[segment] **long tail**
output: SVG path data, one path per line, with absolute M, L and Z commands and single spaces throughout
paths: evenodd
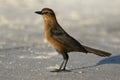
M 88 47 L 83 45 L 83 47 L 89 52 L 87 53 L 92 53 L 102 57 L 107 57 L 111 56 L 111 53 L 100 50 Z

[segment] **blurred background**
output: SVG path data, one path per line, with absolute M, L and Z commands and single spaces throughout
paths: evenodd
M 0 80 L 38 80 L 42 79 L 43 80 L 74 80 L 72 79 L 79 80 L 90 80 L 88 79 L 95 80 L 120 80 L 119 73 L 120 75 L 120 65 L 119 67 L 120 61 L 120 6 L 120 0 L 0 0 Z M 85 45 L 95 48 L 107 51 L 112 53 L 112 56 L 108 58 L 101 58 L 97 56 L 90 54 L 89 53 L 86 57 L 84 54 L 68 54 L 70 55 L 70 59 L 67 68 L 73 69 L 73 71 L 69 73 L 55 74 L 57 73 L 50 73 L 49 71 L 54 68 L 58 68 L 59 65 L 58 65 L 61 61 L 61 56 L 55 55 L 58 53 L 53 49 L 48 47 L 48 44 L 45 43 L 44 35 L 43 30 L 44 26 L 42 17 L 41 16 L 34 13 L 36 11 L 40 10 L 45 7 L 47 7 L 52 9 L 55 11 L 59 24 L 72 36 L 80 42 Z M 86 68 L 83 67 L 95 66 L 93 65 L 96 65 L 96 67 Z M 103 64 L 107 64 L 105 65 L 103 67 Z
M 87 44 L 89 45 L 94 43 L 105 46 L 110 47 L 120 48 L 120 1 L 118 0 L 103 0 L 105 1 L 99 0 L 51 0 L 53 1 L 47 0 L 0 0 L 0 48 L 23 45 L 31 45 L 36 44 L 43 43 L 43 20 L 41 16 L 33 13 L 36 12 L 34 11 L 40 10 L 45 7 L 47 7 L 52 9 L 55 11 L 58 21 L 61 25 L 69 34 L 73 36 L 80 41 L 81 39 L 81 43 Z

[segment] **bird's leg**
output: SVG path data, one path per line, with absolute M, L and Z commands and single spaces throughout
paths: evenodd
M 65 62 L 65 60 L 63 60 L 59 68 L 59 69 L 52 70 L 51 72 L 58 72 L 62 71 L 62 68 Z
M 59 68 L 60 69 L 56 69 L 50 72 L 55 72 L 66 71 L 66 65 L 68 61 L 69 57 L 67 53 L 63 54 L 62 53 L 63 59 L 64 59 Z M 62 70 L 62 68 L 63 68 L 63 69 Z
M 66 67 L 68 60 L 69 59 L 65 59 L 65 62 L 62 70 L 65 71 L 66 69 Z
M 59 68 L 60 71 L 62 69 L 63 65 L 65 62 L 65 61 L 64 59 Z
M 58 72 L 62 71 L 62 68 L 65 62 L 64 55 L 62 54 L 64 60 L 62 62 L 59 68 L 59 69 L 52 70 L 51 72 Z M 60 55 L 62 53 L 57 50 L 57 51 Z
M 61 70 L 66 71 L 66 67 L 69 57 L 67 53 L 66 52 L 65 56 L 63 56 L 65 62 L 64 63 L 63 69 Z

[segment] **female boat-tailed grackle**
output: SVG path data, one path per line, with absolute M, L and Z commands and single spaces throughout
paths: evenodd
M 44 28 L 45 36 L 48 41 L 55 49 L 58 53 L 62 55 L 64 60 L 63 61 L 59 69 L 54 70 L 51 72 L 56 72 L 65 71 L 66 69 L 66 65 L 68 61 L 69 58 L 68 53 L 71 52 L 79 52 L 88 53 L 92 53 L 102 57 L 106 57 L 111 55 L 111 53 L 96 49 L 85 46 L 81 44 L 67 33 L 64 31 L 62 27 L 58 24 L 55 14 L 53 10 L 48 8 L 44 8 L 40 11 L 36 11 L 35 13 L 42 15 L 44 20 Z

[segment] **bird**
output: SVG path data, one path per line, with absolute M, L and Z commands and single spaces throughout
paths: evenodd
M 43 9 L 39 11 L 36 11 L 34 12 L 40 15 L 42 15 L 44 23 L 44 29 L 45 37 L 47 40 L 60 55 L 62 55 L 63 59 L 63 60 L 59 68 L 51 71 L 52 72 L 56 72 L 67 71 L 66 67 L 69 57 L 68 53 L 73 52 L 82 52 L 87 54 L 88 53 L 92 53 L 99 56 L 103 57 L 107 57 L 111 56 L 111 53 L 105 51 L 92 48 L 84 45 L 79 42 L 74 38 L 67 33 L 60 25 L 57 20 L 55 13 L 52 9 L 48 8 L 43 8 Z

